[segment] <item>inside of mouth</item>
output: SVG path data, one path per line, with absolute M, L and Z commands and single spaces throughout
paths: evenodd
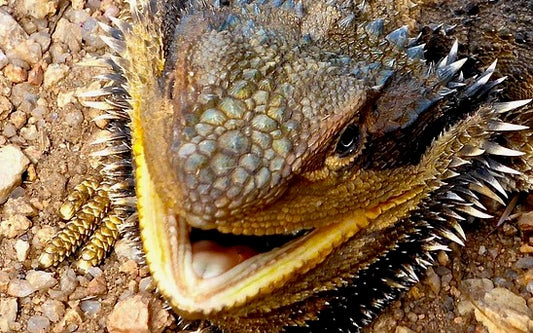
M 192 262 L 193 268 L 197 276 L 204 279 L 212 278 L 220 275 L 241 263 L 254 256 L 259 254 L 268 252 L 276 248 L 281 247 L 295 239 L 299 238 L 310 232 L 310 230 L 303 230 L 293 234 L 285 235 L 251 236 L 242 235 L 226 234 L 213 230 L 204 230 L 192 228 L 189 236 L 192 248 Z

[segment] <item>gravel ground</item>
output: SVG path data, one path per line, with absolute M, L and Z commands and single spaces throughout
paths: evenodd
M 95 88 L 92 77 L 99 72 L 79 64 L 86 58 L 104 53 L 106 48 L 97 36 L 101 32 L 97 22 L 109 23 L 109 18 L 118 16 L 123 3 L 111 0 L 66 1 L 52 0 L 0 0 L 0 254 L 0 332 L 150 332 L 173 331 L 176 325 L 175 318 L 156 295 L 148 270 L 134 260 L 133 252 L 126 242 L 120 241 L 108 259 L 99 267 L 84 275 L 77 274 L 67 262 L 55 270 L 44 271 L 37 268 L 37 258 L 46 241 L 65 224 L 56 214 L 64 196 L 79 182 L 94 172 L 97 162 L 89 154 L 95 149 L 88 143 L 100 134 L 105 123 L 91 121 L 99 112 L 81 106 L 77 97 L 78 93 Z M 519 223 L 515 220 L 495 230 L 492 222 L 474 224 L 468 233 L 468 247 L 439 255 L 438 265 L 428 271 L 427 277 L 379 318 L 367 332 L 512 332 L 533 331 L 533 215 L 524 214 Z M 518 209 L 531 211 L 533 199 L 530 195 Z

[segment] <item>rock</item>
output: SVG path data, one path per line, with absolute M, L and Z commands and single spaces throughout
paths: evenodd
M 133 277 L 138 275 L 138 267 L 137 263 L 133 260 L 128 260 L 126 261 L 120 265 L 119 270 L 119 271 L 127 274 Z
M 5 75 L 11 82 L 16 83 L 20 83 L 26 81 L 28 77 L 28 72 L 23 68 L 19 66 L 14 65 L 10 63 L 4 68 L 4 73 Z
M 28 37 L 27 33 L 24 30 L 12 16 L 1 10 L 0 11 L 0 44 L 3 50 L 8 50 L 13 49 L 20 44 L 25 42 Z
M 103 295 L 107 293 L 107 288 L 106 281 L 104 276 L 98 276 L 93 279 L 88 283 L 87 288 L 87 294 L 90 295 Z
M 14 124 L 17 129 L 20 129 L 26 124 L 27 118 L 26 114 L 23 112 L 18 110 L 11 113 L 10 118 L 11 122 Z
M 15 238 L 25 233 L 30 228 L 32 223 L 29 219 L 22 215 L 15 215 L 8 218 L 0 222 L 0 236 L 3 236 L 7 238 Z
M 81 125 L 84 119 L 83 115 L 81 111 L 77 109 L 74 109 L 74 110 L 70 112 L 65 115 L 65 123 L 73 127 L 77 127 Z
M 492 281 L 488 279 L 466 279 L 461 282 L 462 289 L 467 293 L 465 294 L 469 295 L 472 299 L 479 299 L 483 297 L 486 293 L 494 288 L 494 285 Z
M 29 83 L 35 86 L 40 86 L 42 83 L 44 79 L 44 72 L 42 66 L 38 64 L 32 68 L 28 74 L 28 83 Z
M 56 285 L 58 281 L 53 277 L 53 273 L 50 273 L 42 271 L 34 270 L 29 270 L 26 275 L 26 279 L 31 285 L 35 289 L 41 291 L 45 291 L 50 288 Z
M 50 320 L 47 318 L 43 316 L 33 316 L 28 319 L 27 326 L 27 332 L 32 333 L 43 333 L 47 332 L 50 325 Z
M 7 291 L 8 286 L 11 279 L 9 273 L 3 270 L 0 270 L 0 293 L 6 293 Z
M 50 321 L 54 322 L 58 322 L 63 316 L 65 312 L 65 307 L 63 303 L 59 301 L 55 300 L 46 300 L 42 305 L 41 307 L 43 315 L 45 315 Z
M 152 292 L 155 288 L 155 284 L 152 277 L 150 276 L 143 278 L 139 281 L 139 291 L 141 291 Z
M 503 288 L 495 288 L 485 294 L 482 299 L 473 299 L 472 302 L 476 305 L 475 312 L 476 319 L 484 325 L 488 329 L 489 333 L 508 332 L 530 332 L 533 328 L 533 311 L 528 307 L 525 299 L 516 295 L 507 289 Z
M 3 120 L 7 118 L 13 108 L 13 106 L 8 98 L 4 96 L 0 96 L 0 120 Z
M 403 326 L 397 326 L 394 332 L 395 333 L 414 333 L 416 332 L 412 330 L 407 327 Z
M 171 317 L 172 317 L 167 309 L 165 309 L 165 305 L 161 302 L 155 302 L 150 305 L 150 331 L 154 333 L 160 333 L 166 330 L 164 329 L 171 324 Z
M 56 29 L 52 36 L 52 40 L 57 43 L 58 42 L 67 45 L 71 52 L 77 52 L 81 49 L 82 37 L 82 28 L 77 24 L 70 22 L 64 18 L 60 18 L 56 26 Z
M 83 320 L 79 311 L 79 308 L 75 307 L 77 308 L 71 308 L 66 311 L 65 315 L 55 328 L 57 328 L 59 332 L 60 331 L 68 331 L 70 332 L 75 330 L 69 329 L 71 330 L 67 330 L 67 327 L 73 327 L 77 332 L 77 326 L 79 326 L 83 321 Z
M 148 302 L 143 301 L 141 295 L 136 295 L 120 301 L 117 303 L 107 319 L 107 328 L 110 333 L 150 333 L 150 328 L 148 324 L 149 315 L 148 306 Z
M 0 300 L 0 332 L 11 332 L 10 326 L 11 326 L 15 323 L 17 315 L 18 309 L 18 304 L 16 298 L 10 298 L 2 297 Z
M 425 282 L 431 289 L 435 294 L 438 294 L 440 290 L 441 286 L 441 282 L 440 277 L 434 272 L 433 268 L 429 268 L 426 273 L 426 277 Z
M 439 252 L 437 256 L 438 263 L 442 266 L 447 266 L 449 265 L 450 261 L 448 254 L 444 251 L 439 251 Z
M 21 178 L 22 174 L 27 168 L 30 162 L 29 160 L 22 152 L 19 148 L 13 145 L 10 145 L 0 148 L 0 165 L 3 165 L 0 169 L 0 204 L 4 203 L 13 189 L 20 184 L 22 180 Z
M 100 301 L 92 300 L 84 300 L 80 302 L 80 309 L 86 314 L 90 316 L 93 316 L 97 314 L 101 309 L 101 303 Z
M 26 261 L 28 253 L 29 249 L 29 244 L 26 240 L 17 239 L 14 246 L 16 252 L 17 260 L 20 262 Z
M 59 64 L 50 64 L 46 70 L 44 74 L 44 78 L 43 85 L 44 88 L 49 88 L 55 85 L 59 82 L 67 75 L 69 68 L 67 65 Z
M 69 294 L 70 294 L 75 290 L 78 285 L 78 280 L 77 280 L 75 271 L 71 268 L 67 268 L 63 273 L 61 276 L 60 281 L 60 285 L 61 291 L 68 295 Z
M 24 8 L 27 14 L 37 19 L 42 19 L 51 14 L 55 13 L 58 7 L 59 0 L 24 0 L 23 3 Z
M 11 296 L 16 297 L 24 297 L 28 296 L 34 292 L 35 292 L 35 290 L 27 280 L 15 279 L 14 279 L 9 282 L 7 293 Z
M 0 69 L 4 68 L 4 67 L 8 64 L 9 60 L 5 54 L 1 49 L 0 51 Z
M 5 204 L 3 208 L 3 212 L 5 217 L 10 217 L 16 215 L 22 215 L 27 217 L 36 216 L 37 212 L 35 208 L 23 198 L 10 198 Z
M 520 269 L 528 269 L 533 267 L 533 256 L 529 255 L 519 259 L 515 262 L 514 267 Z
M 29 125 L 29 126 L 22 128 L 20 131 L 21 136 L 28 141 L 33 141 L 38 139 L 38 133 L 37 129 L 35 125 Z

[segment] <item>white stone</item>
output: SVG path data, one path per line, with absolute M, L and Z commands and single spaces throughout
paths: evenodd
M 17 260 L 20 262 L 26 261 L 28 253 L 29 249 L 29 243 L 26 241 L 19 239 L 17 239 L 14 246 L 16 252 Z
M 18 310 L 17 298 L 12 298 L 2 297 L 0 300 L 0 332 L 11 332 L 10 325 L 15 322 Z
M 13 145 L 10 145 L 0 148 L 0 204 L 3 204 L 7 199 L 12 190 L 21 183 L 22 179 L 21 178 L 23 172 L 25 172 L 30 162 L 28 158 L 23 153 L 19 148 Z
M 49 88 L 54 85 L 56 84 L 60 81 L 66 76 L 69 69 L 68 66 L 61 64 L 50 64 L 44 74 L 44 79 L 43 84 L 44 88 Z

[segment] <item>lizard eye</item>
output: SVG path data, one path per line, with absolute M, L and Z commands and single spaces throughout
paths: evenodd
M 356 151 L 360 144 L 361 139 L 361 135 L 360 131 L 358 127 L 354 125 L 350 125 L 345 128 L 338 141 L 335 152 L 340 157 L 344 157 Z

